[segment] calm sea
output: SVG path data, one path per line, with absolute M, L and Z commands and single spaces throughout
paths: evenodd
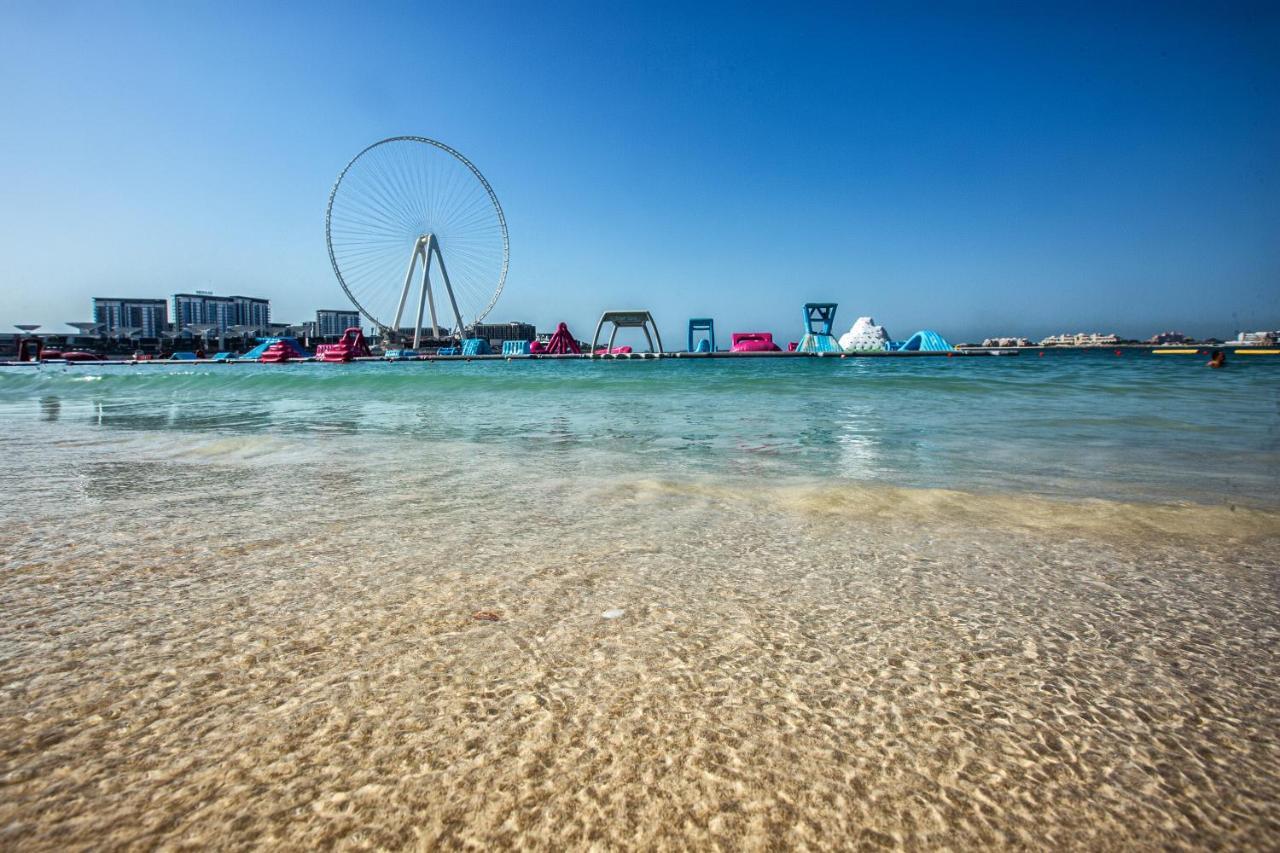
M 747 477 L 761 484 L 883 485 L 1053 497 L 1277 506 L 1280 494 L 1280 359 L 1237 357 L 1224 372 L 1205 369 L 1204 358 L 1108 352 L 988 358 L 733 360 L 638 362 L 555 362 L 238 366 L 41 367 L 0 371 L 0 415 L 8 425 L 0 482 L 57 500 L 55 485 L 82 461 L 107 461 L 117 445 L 173 456 L 223 437 L 263 464 L 311 453 L 317 465 L 378 476 L 379 459 L 398 468 L 464 451 L 475 455 L 447 473 L 449 489 L 516 473 L 485 463 L 525 459 L 540 473 L 587 480 L 643 474 L 689 480 Z
M 977 358 L 0 368 L 0 838 L 9 849 L 208 847 L 434 849 L 1008 849 L 1274 848 L 1280 823 L 1280 359 L 1236 357 L 1225 371 L 1207 370 L 1203 358 L 1125 352 Z

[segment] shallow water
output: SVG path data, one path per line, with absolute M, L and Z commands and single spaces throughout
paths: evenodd
M 981 359 L 147 367 L 0 370 L 0 481 L 9 496 L 0 533 L 0 828 L 5 846 L 200 845 L 769 847 L 786 846 L 1272 847 L 1280 833 L 1280 664 L 1277 368 L 1257 362 L 1210 373 L 1197 360 L 1057 356 Z

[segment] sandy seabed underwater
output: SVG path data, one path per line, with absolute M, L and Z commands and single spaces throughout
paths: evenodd
M 416 414 L 433 423 L 475 417 L 475 426 L 378 431 L 390 416 L 362 400 L 307 410 L 298 394 L 263 402 L 252 378 L 209 393 L 188 377 L 148 404 L 77 374 L 0 387 L 0 406 L 19 426 L 1 439 L 0 480 L 9 496 L 0 536 L 0 845 L 8 849 L 191 847 L 779 849 L 797 847 L 1275 848 L 1280 840 L 1280 514 L 1264 500 L 1167 501 L 893 484 L 894 476 L 835 477 L 786 469 L 792 456 L 809 465 L 822 448 L 756 433 L 701 449 L 711 462 L 670 463 L 688 423 L 647 437 L 645 408 L 627 415 L 621 397 L 600 393 L 614 420 L 598 434 L 573 417 L 505 439 L 456 400 Z M 867 464 L 868 442 L 838 442 L 846 466 Z M 1264 424 L 1252 467 L 1273 465 Z

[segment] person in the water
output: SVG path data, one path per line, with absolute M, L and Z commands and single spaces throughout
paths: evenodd
M 1224 350 L 1216 349 L 1212 352 L 1210 361 L 1207 363 L 1210 368 L 1221 368 L 1226 366 L 1226 360 Z

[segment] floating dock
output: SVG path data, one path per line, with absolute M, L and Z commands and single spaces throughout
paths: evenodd
M 634 361 L 766 358 L 798 359 L 815 358 L 837 359 L 848 358 L 892 358 L 967 357 L 1018 354 L 1015 352 L 984 349 L 980 350 L 928 351 L 840 352 L 831 351 L 823 352 L 780 351 L 776 352 L 653 352 L 627 353 L 507 355 L 499 354 L 472 355 L 450 354 L 446 355 L 422 354 L 406 358 L 389 358 L 377 356 L 353 358 L 349 363 L 381 363 L 440 362 L 563 360 L 578 361 Z M 68 362 L 56 359 L 34 362 L 0 362 L 0 366 L 74 365 L 80 367 L 115 365 L 145 366 L 150 365 L 164 365 L 263 364 L 255 359 L 226 358 L 217 360 L 211 359 L 124 359 Z M 326 363 L 318 357 L 288 359 L 279 363 Z
M 919 350 L 853 351 L 849 352 L 831 351 L 809 352 L 796 351 L 696 352 L 566 353 L 500 354 L 469 355 L 457 354 L 420 354 L 405 358 L 378 356 L 357 357 L 346 363 L 466 362 L 479 361 L 505 362 L 546 360 L 563 361 L 633 361 L 727 359 L 792 359 L 961 358 L 996 356 L 1015 356 L 1027 353 L 1075 352 L 1083 349 L 1111 351 L 1113 347 L 1075 348 L 983 348 L 961 348 L 944 351 Z M 125 359 L 86 361 L 45 360 L 38 362 L 0 361 L 0 367 L 14 367 L 50 365 L 88 367 L 112 365 L 116 366 L 246 364 L 262 364 L 259 360 L 246 358 L 184 359 Z M 1178 355 L 1209 354 L 1209 348 L 1145 348 L 1128 346 L 1119 349 L 1137 354 Z M 1220 348 L 1229 355 L 1254 356 L 1278 356 L 1280 348 Z M 325 363 L 321 358 L 313 356 L 306 358 L 291 358 L 277 363 Z

